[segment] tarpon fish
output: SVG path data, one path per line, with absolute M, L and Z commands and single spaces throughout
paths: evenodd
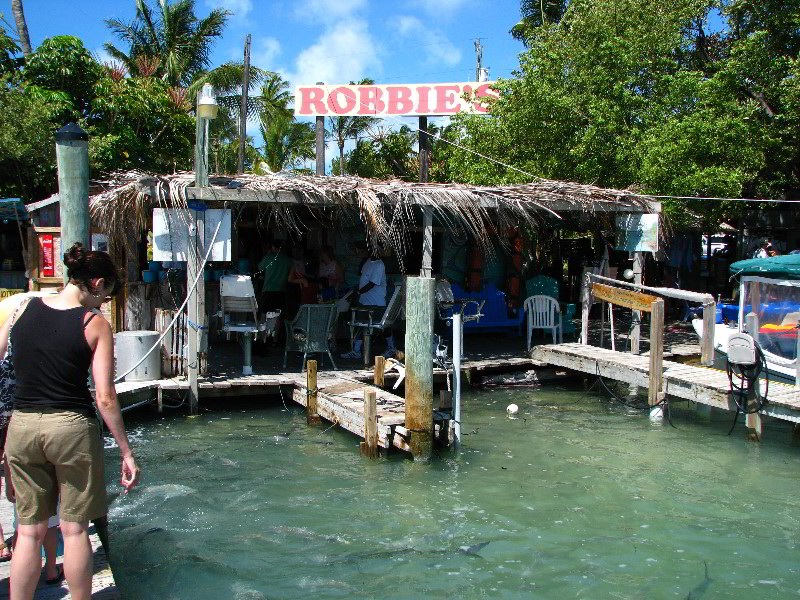
M 707 561 L 704 561 L 705 571 L 705 576 L 703 581 L 690 591 L 686 598 L 689 600 L 695 600 L 701 597 L 706 591 L 710 585 L 712 581 L 708 574 L 708 568 Z

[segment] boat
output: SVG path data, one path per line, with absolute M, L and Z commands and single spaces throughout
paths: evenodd
M 768 377 L 772 381 L 796 385 L 800 371 L 798 364 L 798 329 L 800 325 L 800 254 L 741 260 L 730 265 L 730 274 L 739 280 L 738 311 L 735 306 L 725 305 L 718 306 L 714 334 L 715 366 L 724 370 L 727 366 L 728 340 L 733 333 L 745 331 L 746 316 L 756 307 L 755 312 L 758 318 L 758 330 L 753 337 L 762 349 L 765 359 Z M 693 319 L 692 324 L 697 334 L 702 337 L 703 331 L 703 319 Z

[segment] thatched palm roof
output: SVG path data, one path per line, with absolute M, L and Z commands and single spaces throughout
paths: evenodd
M 93 224 L 108 233 L 111 239 L 123 240 L 133 226 L 145 230 L 153 206 L 185 208 L 188 200 L 254 203 L 272 219 L 290 232 L 300 233 L 305 226 L 297 219 L 296 207 L 325 212 L 335 211 L 357 215 L 364 224 L 371 242 L 393 248 L 399 257 L 403 255 L 409 227 L 415 225 L 414 206 L 430 207 L 441 222 L 463 231 L 488 248 L 492 232 L 506 232 L 508 227 L 537 223 L 546 217 L 557 218 L 569 213 L 591 214 L 625 212 L 637 213 L 658 211 L 658 204 L 646 197 L 627 190 L 604 189 L 595 186 L 546 180 L 523 184 L 500 186 L 478 186 L 462 184 L 413 183 L 401 181 L 383 181 L 352 177 L 325 177 L 282 174 L 265 175 L 211 176 L 207 188 L 194 188 L 194 172 L 183 172 L 172 175 L 153 175 L 133 171 L 116 174 L 106 181 L 93 182 L 90 208 Z

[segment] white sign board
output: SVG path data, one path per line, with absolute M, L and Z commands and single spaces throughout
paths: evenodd
M 294 116 L 301 116 L 408 116 L 453 115 L 461 112 L 476 113 L 487 113 L 489 104 L 486 100 L 499 97 L 498 92 L 491 87 L 495 82 L 467 82 L 463 83 L 428 84 L 364 85 L 297 85 L 295 91 Z M 463 99 L 466 94 L 471 101 Z
M 616 220 L 617 232 L 617 249 L 635 252 L 650 252 L 654 253 L 658 252 L 659 230 L 659 214 L 628 214 L 619 216 Z
M 196 222 L 196 211 L 192 210 L 166 209 L 156 208 L 153 212 L 153 261 L 187 261 L 188 255 L 189 225 Z M 231 261 L 231 209 L 209 209 L 204 211 L 205 215 L 205 238 L 206 244 L 211 240 L 218 223 L 222 222 L 210 255 L 208 260 L 216 262 Z

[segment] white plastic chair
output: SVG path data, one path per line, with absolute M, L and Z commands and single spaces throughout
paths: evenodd
M 545 295 L 534 295 L 527 298 L 524 302 L 524 307 L 527 317 L 527 349 L 529 352 L 531 348 L 532 334 L 534 329 L 550 330 L 553 337 L 553 343 L 563 343 L 563 338 L 562 319 L 559 304 L 555 298 Z

